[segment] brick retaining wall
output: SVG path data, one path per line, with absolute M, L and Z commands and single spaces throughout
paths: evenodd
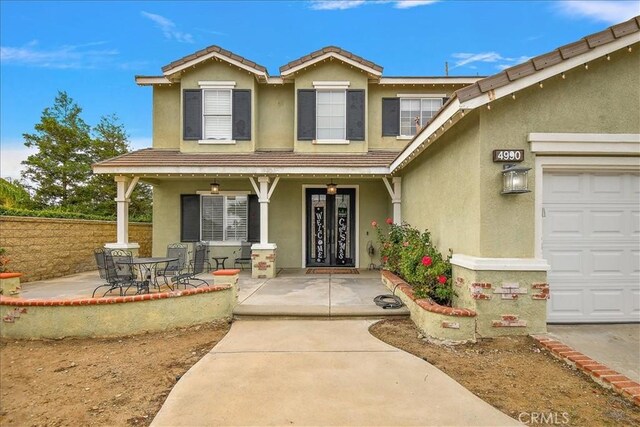
M 94 249 L 116 241 L 116 221 L 102 221 L 3 216 L 0 219 L 0 246 L 5 248 L 10 259 L 9 270 L 23 273 L 22 282 L 47 279 L 96 269 L 93 253 Z M 151 256 L 152 230 L 151 224 L 137 223 L 129 223 L 129 240 L 140 244 L 139 255 L 144 256 Z

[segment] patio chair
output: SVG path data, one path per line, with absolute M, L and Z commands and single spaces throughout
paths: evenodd
M 163 277 L 166 285 L 170 288 L 172 287 L 168 278 L 168 276 L 175 276 L 181 274 L 187 266 L 187 251 L 188 249 L 186 245 L 179 243 L 168 244 L 166 255 L 169 258 L 178 258 L 178 260 L 167 263 L 165 268 L 157 271 L 155 275 Z
M 205 271 L 206 255 L 208 251 L 208 245 L 204 244 L 196 244 L 193 259 L 188 272 L 178 274 L 171 278 L 171 282 L 175 282 L 176 286 L 183 285 L 184 287 L 189 286 L 197 287 L 201 285 L 208 285 L 208 281 L 196 277 L 197 275 L 202 273 Z M 200 282 L 198 285 L 191 283 L 193 281 Z
M 131 254 L 123 251 L 115 251 L 101 248 L 94 250 L 94 255 L 99 272 L 100 278 L 107 282 L 95 288 L 92 294 L 92 298 L 100 288 L 107 287 L 108 289 L 104 292 L 103 296 L 115 290 L 119 290 L 119 295 L 122 297 L 131 286 L 137 286 L 135 279 L 135 275 L 132 270 L 130 265 L 120 265 L 116 263 L 126 257 L 131 258 Z
M 234 259 L 234 269 L 238 265 L 240 265 L 241 269 L 244 270 L 244 265 L 251 265 L 252 260 L 251 253 L 251 245 L 242 244 L 239 250 L 240 252 L 240 256 Z M 239 251 L 235 251 L 234 254 L 235 254 Z

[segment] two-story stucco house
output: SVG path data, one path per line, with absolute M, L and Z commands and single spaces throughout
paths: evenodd
M 271 76 L 263 66 L 214 45 L 166 65 L 159 76 L 137 76 L 136 83 L 153 89 L 153 146 L 93 165 L 96 173 L 114 174 L 118 189 L 118 241 L 113 247 L 136 248 L 127 237 L 127 195 L 139 180 L 153 184 L 153 254 L 161 256 L 172 242 L 209 242 L 214 255 L 230 256 L 243 242 L 253 244 L 255 276 L 273 276 L 278 268 L 366 266 L 380 262 L 367 248 L 378 244 L 370 221 L 381 223 L 388 217 L 430 230 L 441 251 L 453 250 L 454 276 L 462 271 L 472 281 L 489 272 L 497 282 L 527 281 L 527 275 L 548 277 L 551 290 L 550 321 L 640 321 L 639 261 L 640 129 L 640 23 L 637 17 L 488 77 L 386 77 L 381 66 L 338 47 L 326 47 L 280 67 L 280 76 Z M 505 164 L 521 165 L 528 182 L 518 191 L 507 190 Z

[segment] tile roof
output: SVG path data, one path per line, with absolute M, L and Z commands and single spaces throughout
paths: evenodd
M 455 92 L 461 103 L 479 96 L 491 90 L 507 85 L 516 80 L 529 76 L 546 68 L 560 63 L 571 58 L 585 53 L 599 46 L 607 44 L 627 35 L 640 31 L 640 15 L 627 21 L 613 26 L 603 31 L 598 32 L 585 37 L 578 41 L 560 47 L 552 51 L 533 58 L 521 64 L 508 68 L 497 74 L 482 79 L 477 82 Z
M 162 67 L 162 71 L 166 73 L 168 71 L 174 68 L 212 53 L 217 53 L 222 56 L 236 61 L 255 69 L 268 75 L 268 71 L 265 67 L 247 59 L 230 51 L 224 49 L 216 45 L 213 45 L 203 49 L 172 62 L 166 66 Z
M 384 68 L 374 63 L 352 53 L 339 47 L 333 46 L 327 46 L 288 63 L 280 67 L 280 72 L 282 73 L 294 67 L 296 67 L 312 60 L 319 56 L 329 53 L 335 53 L 350 59 L 363 65 L 373 69 L 381 73 Z
M 371 151 L 361 155 L 355 154 L 320 154 L 271 151 L 241 154 L 229 153 L 184 153 L 177 150 L 169 150 L 147 148 L 129 153 L 94 164 L 94 166 L 102 167 L 138 166 L 151 167 L 158 166 L 231 167 L 235 166 L 276 167 L 322 167 L 326 166 L 341 167 L 387 167 L 399 152 L 395 151 Z

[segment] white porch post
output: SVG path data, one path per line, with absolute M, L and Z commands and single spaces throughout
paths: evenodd
M 117 187 L 116 204 L 117 216 L 116 243 L 109 243 L 105 244 L 105 248 L 116 249 L 126 249 L 136 253 L 139 248 L 139 244 L 129 242 L 128 227 L 128 219 L 130 196 L 140 177 L 131 178 L 123 176 L 117 176 L 113 178 Z
M 278 176 L 269 187 L 270 178 L 266 176 L 259 176 L 257 185 L 254 179 L 250 178 L 251 183 L 258 196 L 260 205 L 260 243 L 252 245 L 252 278 L 272 278 L 276 276 L 276 262 L 275 264 L 277 246 L 273 243 L 269 243 L 268 229 L 269 225 L 268 214 L 270 199 L 279 181 Z
M 383 178 L 383 181 L 391 198 L 393 206 L 393 220 L 394 224 L 398 225 L 402 225 L 401 202 L 402 202 L 401 195 L 401 177 L 392 177 L 393 189 L 387 178 Z

